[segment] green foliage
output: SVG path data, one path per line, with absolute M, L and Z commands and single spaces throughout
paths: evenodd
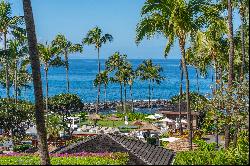
M 197 144 L 200 146 L 199 147 L 198 149 L 194 151 L 180 152 L 177 153 L 174 163 L 174 165 L 248 165 L 249 163 L 249 131 L 245 130 L 244 130 L 239 133 L 239 137 L 238 139 L 236 148 L 231 147 L 227 150 L 222 149 L 222 150 L 217 151 L 213 150 L 215 149 L 215 143 L 209 144 L 202 140 L 197 140 L 193 142 Z
M 110 156 L 76 156 L 56 157 L 51 157 L 51 164 L 54 165 L 126 165 L 128 161 L 128 154 L 126 153 L 121 153 L 117 152 L 119 153 L 114 153 Z M 26 155 L 28 156 L 8 156 L 0 157 L 0 165 L 40 165 L 40 157 L 38 156 Z
M 208 143 L 204 140 L 203 140 L 198 139 L 194 140 L 194 142 L 197 146 L 198 144 L 198 150 L 205 151 L 205 150 L 208 151 L 215 151 L 216 149 L 216 143 Z
M 147 143 L 151 144 L 152 145 L 156 145 L 157 140 L 155 139 L 157 138 L 152 137 L 148 137 L 147 139 Z
M 27 101 L 23 100 L 18 100 L 16 105 L 15 103 L 15 99 L 10 98 L 10 99 L 5 98 L 1 98 L 0 101 L 0 128 L 4 129 L 6 131 L 11 131 L 12 129 L 14 136 L 18 139 L 22 139 L 25 134 L 25 130 L 30 123 L 32 122 L 34 114 L 34 105 L 31 103 Z
M 86 114 L 87 116 L 87 112 L 82 112 L 79 114 L 80 120 L 81 122 L 85 122 L 87 119 Z
M 67 112 L 77 112 L 82 110 L 83 104 L 81 101 L 80 97 L 75 94 L 60 94 L 49 98 L 48 101 L 48 106 L 49 110 L 54 111 L 52 112 L 57 112 L 61 114 L 63 114 Z
M 196 92 L 190 92 L 189 94 L 190 106 L 191 110 L 199 113 L 198 118 L 198 127 L 201 128 L 202 124 L 203 126 L 205 116 L 206 116 L 207 105 L 209 101 L 208 100 L 206 97 Z M 185 102 L 186 100 L 186 93 L 183 93 L 182 96 L 178 95 L 171 97 L 170 102 L 174 104 L 178 104 L 180 98 L 181 102 Z
M 62 117 L 60 115 L 56 114 L 51 114 L 47 116 L 47 133 L 50 139 L 51 138 L 58 138 L 59 136 L 59 131 L 63 130 L 63 124 Z
M 13 151 L 16 152 L 23 152 L 28 149 L 32 148 L 33 146 L 29 144 L 25 144 L 21 145 L 18 145 L 13 147 Z
M 177 154 L 174 163 L 174 165 L 248 165 L 249 163 L 248 156 L 245 156 L 247 155 L 241 153 L 239 154 L 233 153 L 230 151 L 221 150 L 219 151 L 202 151 L 196 150 L 198 151 L 179 152 Z
M 147 120 L 144 118 L 148 115 L 141 113 L 134 113 L 130 112 L 125 114 L 121 113 L 116 113 L 115 115 L 119 117 L 119 118 L 123 118 L 124 120 L 125 115 L 128 116 L 128 121 L 143 120 Z

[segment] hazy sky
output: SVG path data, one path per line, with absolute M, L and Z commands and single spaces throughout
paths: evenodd
M 138 46 L 134 43 L 136 26 L 140 19 L 140 11 L 145 0 L 31 0 L 32 4 L 35 21 L 37 36 L 39 42 L 51 41 L 59 33 L 63 34 L 71 41 L 80 43 L 88 31 L 98 25 L 103 31 L 103 33 L 109 33 L 114 37 L 114 41 L 112 43 L 104 45 L 101 49 L 101 58 L 106 58 L 111 55 L 116 51 L 118 51 L 123 54 L 127 54 L 130 59 L 152 58 L 159 59 L 163 58 L 163 51 L 166 43 L 166 39 L 159 37 L 155 37 L 155 39 L 149 40 L 145 40 Z M 72 55 L 71 58 L 96 58 L 97 54 L 93 46 L 84 46 L 84 51 L 82 54 Z M 12 3 L 13 14 L 23 15 L 22 0 L 7 0 Z M 177 43 L 176 43 L 169 55 L 168 59 L 180 59 L 180 52 Z M 236 24 L 239 24 L 238 18 L 236 18 Z

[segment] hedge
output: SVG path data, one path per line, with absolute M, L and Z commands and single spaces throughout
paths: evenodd
M 128 154 L 126 153 L 122 153 L 119 152 L 115 153 L 88 153 L 68 154 L 51 154 L 50 156 L 52 166 L 53 165 L 126 165 L 128 161 Z M 11 155 L 0 155 L 0 165 L 40 165 L 40 157 L 37 155 L 19 155 L 15 154 L 15 156 Z

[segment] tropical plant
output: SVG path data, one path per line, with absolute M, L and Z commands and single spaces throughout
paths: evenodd
M 96 77 L 94 81 L 94 85 L 96 88 L 99 84 L 102 85 L 103 83 L 104 87 L 104 93 L 105 101 L 104 99 L 105 107 L 108 105 L 106 105 L 107 97 L 107 93 L 106 93 L 108 82 L 109 84 L 108 72 L 109 71 L 105 70 L 96 75 Z
M 33 113 L 34 109 L 34 105 L 32 105 L 32 103 L 25 101 L 20 100 L 15 103 L 15 99 L 11 98 L 1 98 L 0 101 L 0 128 L 4 129 L 5 132 L 7 132 L 11 133 L 12 138 L 14 141 L 17 137 L 17 141 L 19 141 L 23 139 L 25 135 L 25 131 L 28 129 L 28 125 L 32 123 L 34 114 Z
M 124 64 L 127 60 L 127 55 L 125 54 L 120 54 L 119 52 L 115 52 L 112 56 L 111 55 L 105 63 L 105 69 L 111 73 L 111 74 L 113 73 L 119 73 L 117 72 L 123 65 L 124 67 Z M 122 78 L 121 80 L 118 76 L 118 74 L 117 74 L 114 76 L 110 77 L 110 81 L 116 83 L 118 82 L 120 85 L 120 101 L 122 105 L 123 108 L 123 89 Z
M 186 94 L 187 110 L 188 128 L 190 132 L 189 135 L 189 139 L 190 149 L 192 149 L 192 136 L 191 117 L 191 113 L 189 101 L 189 81 L 188 72 L 186 64 L 186 51 L 185 47 L 187 38 L 195 32 L 201 27 L 204 22 L 204 19 L 202 11 L 208 8 L 206 0 L 197 1 L 195 0 L 188 1 L 182 0 L 175 1 L 167 0 L 163 1 L 159 0 L 147 0 L 144 5 L 141 11 L 142 19 L 137 26 L 136 31 L 137 32 L 136 39 L 136 43 L 139 44 L 144 37 L 151 38 L 156 34 L 162 35 L 168 39 L 168 43 L 166 45 L 164 53 L 166 57 L 167 56 L 176 38 L 178 39 L 182 57 L 182 65 L 186 80 Z
M 38 139 L 39 144 L 38 144 L 40 155 L 41 164 L 44 165 L 50 165 L 50 160 L 48 150 L 47 139 L 47 134 L 44 117 L 43 100 L 42 85 L 40 69 L 39 53 L 38 52 L 36 35 L 35 26 L 34 22 L 32 9 L 30 0 L 23 0 L 23 5 L 24 15 L 27 33 L 29 49 L 29 54 L 30 56 L 32 73 L 34 89 L 35 101 L 35 116 L 36 124 Z
M 144 60 L 142 64 L 139 65 L 136 71 L 137 74 L 139 78 L 143 81 L 148 81 L 148 106 L 150 109 L 151 105 L 150 101 L 151 97 L 151 89 L 152 83 L 157 82 L 155 83 L 160 84 L 163 79 L 164 81 L 164 77 L 159 73 L 163 71 L 162 67 L 159 65 L 154 65 L 151 59 L 149 60 Z
M 70 54 L 78 52 L 82 53 L 83 49 L 82 50 L 82 45 L 78 44 L 73 44 L 72 42 L 68 41 L 64 35 L 60 34 L 55 37 L 56 38 L 52 41 L 52 45 L 56 45 L 55 46 L 60 48 L 61 52 L 60 53 L 64 55 L 64 60 L 66 73 L 67 89 L 67 93 L 69 93 L 70 85 L 68 71 L 69 73 L 69 62 L 68 58 L 69 54 Z
M 44 65 L 45 76 L 46 88 L 46 105 L 45 103 L 46 108 L 46 112 L 48 112 L 48 96 L 49 90 L 48 77 L 48 73 L 49 67 L 53 66 L 56 67 L 63 66 L 64 64 L 61 58 L 58 56 L 61 50 L 60 49 L 60 48 L 46 42 L 46 44 L 45 45 L 41 44 L 38 45 L 40 57 L 40 59 Z
M 10 31 L 13 31 L 19 28 L 18 26 L 23 23 L 23 17 L 19 16 L 10 16 L 12 15 L 11 6 L 9 2 L 5 2 L 4 0 L 1 0 L 0 5 L 0 34 L 3 35 L 3 41 L 4 49 L 2 50 L 6 51 L 7 49 L 7 36 Z M 9 58 L 6 56 L 4 60 L 5 67 L 6 73 L 6 95 L 9 99 L 10 96 L 9 91 L 10 93 L 10 88 L 9 83 L 10 85 L 9 74 L 9 67 L 10 61 L 9 63 Z
M 95 45 L 95 49 L 97 49 L 98 55 L 98 73 L 99 75 L 101 70 L 100 61 L 100 49 L 104 43 L 111 42 L 113 41 L 113 39 L 112 35 L 108 34 L 106 34 L 102 35 L 102 30 L 98 27 L 96 27 L 89 31 L 88 32 L 86 36 L 82 41 L 83 44 L 91 45 Z M 98 94 L 99 94 L 97 98 L 96 113 L 98 113 L 99 106 L 100 90 L 100 83 L 98 86 Z
M 70 133 L 70 127 L 68 127 L 66 123 L 69 122 L 69 123 L 72 122 L 68 118 L 71 114 L 77 112 L 81 111 L 83 107 L 83 103 L 81 101 L 80 97 L 74 94 L 59 94 L 52 97 L 48 98 L 48 109 L 49 109 L 51 114 L 56 113 L 62 116 L 62 121 L 64 132 L 67 131 L 67 132 L 70 136 L 72 133 L 71 131 Z
M 48 136 L 48 137 L 52 139 L 54 138 L 55 140 L 59 137 L 59 133 L 62 129 L 63 131 L 63 126 L 62 117 L 61 119 L 60 115 L 56 114 L 49 114 L 47 120 L 49 122 L 45 123 L 47 124 Z

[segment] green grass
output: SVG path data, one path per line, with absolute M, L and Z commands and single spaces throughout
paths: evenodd
M 109 120 L 99 120 L 97 123 L 98 126 L 109 127 L 113 127 L 113 121 Z M 122 126 L 126 126 L 125 125 L 124 121 L 114 121 L 114 127 L 118 128 L 118 127 Z M 81 122 L 81 126 L 85 124 L 88 125 L 93 125 L 93 121 L 90 121 L 88 120 L 84 122 Z M 128 125 L 131 125 L 132 122 L 130 120 Z
M 104 120 L 99 120 L 97 123 L 98 126 L 107 127 L 112 127 L 119 128 L 121 126 L 125 126 L 125 125 L 124 121 L 114 121 L 108 120 L 102 119 Z M 87 120 L 87 121 L 81 123 L 81 126 L 85 124 L 86 125 L 93 125 L 93 121 L 91 121 Z M 125 128 L 120 129 L 121 132 L 129 132 L 135 129 Z M 128 126 L 132 126 L 132 121 L 129 121 L 128 124 Z M 114 123 L 114 126 L 113 124 Z

